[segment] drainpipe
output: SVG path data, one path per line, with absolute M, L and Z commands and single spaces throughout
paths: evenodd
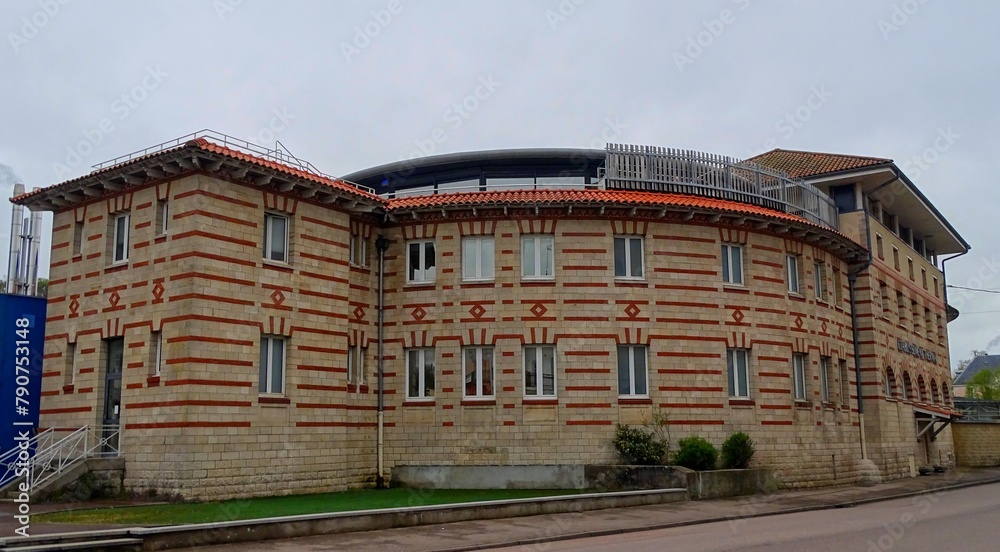
M 865 224 L 866 239 L 868 253 L 864 263 L 855 269 L 848 271 L 849 293 L 852 327 L 852 336 L 853 342 L 858 411 L 859 417 L 859 434 L 862 459 L 868 459 L 864 418 L 863 393 L 860 350 L 860 344 L 856 303 L 856 285 L 858 275 L 868 269 L 872 263 L 871 244 L 870 214 L 867 208 L 867 200 L 868 194 L 862 194 L 861 203 Z M 877 190 L 893 181 L 889 181 L 877 187 Z
M 384 371 L 383 367 L 384 331 L 384 262 L 385 252 L 389 244 L 389 240 L 380 234 L 375 242 L 378 256 L 378 296 L 377 319 L 377 427 L 377 469 L 376 484 L 377 488 L 385 488 L 384 465 Z

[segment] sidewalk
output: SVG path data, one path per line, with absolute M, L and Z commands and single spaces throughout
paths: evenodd
M 351 550 L 355 552 L 461 552 L 503 546 L 525 545 L 527 550 L 546 550 L 545 542 L 722 521 L 728 521 L 731 529 L 736 532 L 755 517 L 852 506 L 865 503 L 932 493 L 946 489 L 1000 482 L 1000 468 L 971 470 L 954 470 L 947 473 L 896 480 L 872 487 L 841 487 L 799 491 L 791 491 L 721 500 L 692 501 L 660 505 L 482 521 L 475 521 L 293 539 L 206 547 L 213 552 L 250 552 L 308 550 Z
M 1000 482 L 1000 468 L 973 470 L 954 470 L 944 474 L 902 479 L 872 487 L 841 487 L 799 491 L 791 491 L 721 500 L 693 501 L 572 513 L 539 515 L 483 521 L 470 521 L 384 530 L 206 547 L 217 552 L 229 551 L 250 552 L 280 550 L 321 550 L 445 552 L 476 550 L 503 545 L 536 545 L 531 549 L 542 550 L 549 541 L 723 521 L 729 521 L 730 530 L 737 531 L 755 517 L 850 506 L 870 502 L 930 493 L 951 488 Z M 32 523 L 31 534 L 38 535 L 110 528 L 106 526 L 76 526 Z M 120 503 L 80 503 L 76 504 L 32 504 L 32 513 L 73 508 L 125 505 Z M 0 507 L 0 533 L 10 536 L 17 523 L 12 519 L 13 503 L 3 503 Z

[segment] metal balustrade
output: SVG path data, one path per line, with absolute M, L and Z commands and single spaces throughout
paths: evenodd
M 28 462 L 19 464 L 21 447 L 15 447 L 0 456 L 0 463 L 6 471 L 4 479 L 0 480 L 0 492 L 5 491 L 22 480 L 17 474 L 19 468 L 25 468 L 25 478 L 29 484 L 29 488 L 34 491 L 52 479 L 68 471 L 81 462 L 91 458 L 115 458 L 121 455 L 119 426 L 85 426 L 59 437 L 52 427 L 34 437 L 27 446 L 29 451 L 33 451 Z
M 708 153 L 651 146 L 608 144 L 604 174 L 605 188 L 691 195 L 756 205 L 798 216 L 833 229 L 839 229 L 839 214 L 834 200 L 815 187 L 790 177 L 786 174 L 756 163 Z

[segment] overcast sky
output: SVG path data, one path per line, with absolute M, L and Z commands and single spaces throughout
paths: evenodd
M 807 1 L 716 0 L 695 2 L 566 0 L 283 2 L 256 0 L 157 1 L 5 0 L 0 5 L 0 79 L 0 192 L 9 197 L 13 180 L 44 187 L 87 173 L 93 164 L 205 128 L 271 146 L 278 140 L 325 172 L 338 175 L 416 155 L 499 148 L 536 147 L 599 147 L 608 141 L 679 147 L 744 157 L 778 147 L 893 158 L 974 248 L 970 254 L 947 263 L 948 282 L 959 286 L 1000 289 L 1000 247 L 995 241 L 1000 193 L 996 177 L 1000 50 L 995 33 L 1000 4 L 986 1 L 901 0 Z M 953 365 L 975 348 L 1000 354 L 1000 295 L 951 291 L 951 300 L 964 314 L 949 326 Z M 9 240 L 9 209 L 2 208 L 0 244 Z

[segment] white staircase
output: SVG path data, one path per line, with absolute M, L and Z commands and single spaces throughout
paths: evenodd
M 22 482 L 28 482 L 29 496 L 40 491 L 63 475 L 73 471 L 88 459 L 95 458 L 117 458 L 121 455 L 119 426 L 84 426 L 67 434 L 48 429 L 30 439 L 24 447 L 16 447 L 0 455 L 0 494 L 17 491 Z M 26 459 L 23 450 L 29 451 Z

